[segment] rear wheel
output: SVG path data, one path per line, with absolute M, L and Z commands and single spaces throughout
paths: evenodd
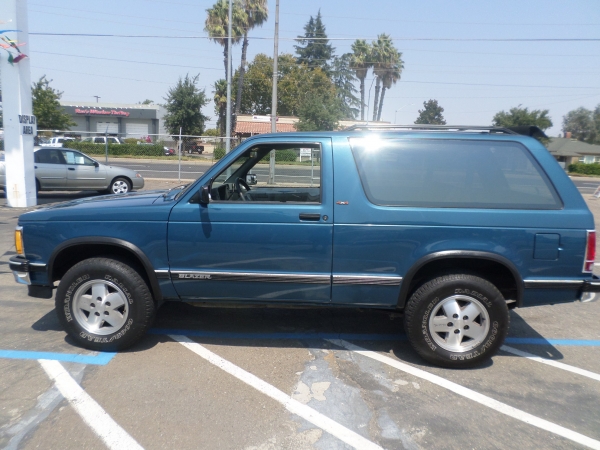
M 151 325 L 154 316 L 155 308 L 149 288 L 139 273 L 125 263 L 107 258 L 90 258 L 75 265 L 63 276 L 57 291 L 55 305 L 59 320 L 71 337 L 81 346 L 93 350 L 110 351 L 121 350 L 130 346 L 137 342 Z
M 509 325 L 509 314 L 505 299 L 495 286 L 484 279 L 476 276 L 464 274 L 453 274 L 438 277 L 420 286 L 410 299 L 405 310 L 405 327 L 410 343 L 420 356 L 432 363 L 443 367 L 460 368 L 476 366 L 491 358 L 498 350 L 506 337 Z

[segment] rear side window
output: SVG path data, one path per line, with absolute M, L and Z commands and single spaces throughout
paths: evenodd
M 372 203 L 384 206 L 404 206 L 436 208 L 549 209 L 562 209 L 562 203 L 551 183 L 527 149 L 520 144 L 512 142 L 455 140 L 387 140 L 363 138 L 349 140 L 365 193 Z

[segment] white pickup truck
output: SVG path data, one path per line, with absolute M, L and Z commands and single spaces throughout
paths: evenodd
M 46 142 L 40 144 L 40 147 L 59 147 L 59 148 L 63 147 L 63 143 L 67 141 L 73 141 L 76 139 L 69 137 L 51 137 L 53 138 L 49 138 Z

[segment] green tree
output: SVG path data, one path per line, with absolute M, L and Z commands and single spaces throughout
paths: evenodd
M 229 11 L 229 4 L 228 0 L 217 0 L 213 7 L 206 10 L 207 14 L 204 31 L 208 33 L 209 37 L 215 42 L 223 47 L 225 74 L 225 79 L 227 79 L 228 71 L 228 27 L 229 21 L 228 17 Z M 234 0 L 232 14 L 232 45 L 239 43 L 242 38 L 247 27 L 247 17 L 242 5 L 241 0 Z
M 245 79 L 241 97 L 240 113 L 245 114 L 267 115 L 271 113 L 272 99 L 272 87 L 273 59 L 264 54 L 258 54 L 249 65 L 245 75 Z M 285 55 L 280 55 L 279 60 L 280 66 L 284 64 Z M 239 73 L 236 73 L 235 80 L 239 77 Z M 281 74 L 281 66 L 279 71 Z M 296 59 L 293 59 L 294 64 Z
M 331 60 L 334 54 L 334 49 L 327 38 L 326 29 L 323 23 L 321 14 L 319 9 L 316 19 L 311 16 L 304 28 L 305 32 L 304 36 L 298 36 L 297 42 L 300 44 L 294 46 L 297 56 L 297 62 L 301 64 L 305 64 L 310 68 L 321 68 L 325 73 L 329 73 L 330 67 L 329 61 Z
M 356 118 L 359 110 L 360 102 L 356 96 L 357 90 L 355 86 L 356 78 L 351 66 L 353 53 L 347 53 L 340 56 L 334 57 L 331 68 L 331 78 L 337 90 L 337 96 L 340 101 L 342 112 L 344 118 Z
M 319 68 L 312 69 L 303 64 L 297 64 L 295 56 L 288 54 L 279 55 L 278 75 L 278 114 L 285 115 L 298 116 L 302 121 L 301 129 L 332 129 L 333 125 L 344 115 L 336 86 L 325 72 Z M 258 54 L 249 65 L 242 93 L 241 113 L 248 114 L 267 115 L 271 114 L 273 59 L 263 54 Z M 318 107 L 318 102 L 322 102 L 322 107 Z
M 215 105 L 215 112 L 218 118 L 217 123 L 217 129 L 221 132 L 220 136 L 225 136 L 226 132 L 226 122 L 225 118 L 226 116 L 227 94 L 226 95 L 227 84 L 226 80 L 220 79 L 215 82 L 213 86 L 213 92 L 214 96 L 213 98 Z
M 424 124 L 443 125 L 447 124 L 443 116 L 444 108 L 438 105 L 437 100 L 430 99 L 430 100 L 423 102 L 424 109 L 419 111 L 419 115 L 414 124 Z
M 246 26 L 244 29 L 244 34 L 242 48 L 241 61 L 237 83 L 237 91 L 235 109 L 236 116 L 240 113 L 241 104 L 242 88 L 244 81 L 248 43 L 248 32 L 255 27 L 261 26 L 268 18 L 268 5 L 267 0 L 242 0 L 243 9 L 246 16 Z
M 593 115 L 592 115 L 594 123 L 595 135 L 594 144 L 600 144 L 600 104 L 598 105 L 597 105 L 593 112 Z
M 149 99 L 147 99 L 141 102 L 138 102 L 138 104 L 147 105 L 154 104 L 154 101 Z
M 36 116 L 38 129 L 68 130 L 72 126 L 76 125 L 71 119 L 70 115 L 65 112 L 61 106 L 59 101 L 62 95 L 61 92 L 50 87 L 51 80 L 47 80 L 44 74 L 37 82 L 33 83 L 32 92 L 33 114 Z
M 338 127 L 338 123 L 343 117 L 340 101 L 334 94 L 319 98 L 308 95 L 300 105 L 298 113 L 299 121 L 296 125 L 297 131 L 330 131 L 334 130 Z
M 365 98 L 365 79 L 369 70 L 372 66 L 372 46 L 363 39 L 358 39 L 352 45 L 352 51 L 351 66 L 355 72 L 360 84 L 360 92 L 361 98 L 360 102 L 361 120 L 364 120 Z
M 182 126 L 182 134 L 189 135 L 202 135 L 204 128 L 204 122 L 209 119 L 202 114 L 201 110 L 208 102 L 204 90 L 199 89 L 197 86 L 199 75 L 190 78 L 187 73 L 184 79 L 180 78 L 175 86 L 169 89 L 166 99 L 165 107 L 167 111 L 164 117 L 165 127 L 170 134 L 174 135 L 178 135 Z
M 380 75 L 382 80 L 382 90 L 378 109 L 377 120 L 380 121 L 382 112 L 385 95 L 386 91 L 389 89 L 400 80 L 402 71 L 404 67 L 400 52 L 395 52 L 393 59 L 384 70 L 380 71 Z
M 573 138 L 581 141 L 590 142 L 594 142 L 596 138 L 596 131 L 593 112 L 583 107 L 581 107 L 567 113 L 563 118 L 563 132 L 571 132 Z
M 530 110 L 526 107 L 522 108 L 520 104 L 519 106 L 512 108 L 507 112 L 501 111 L 495 114 L 492 120 L 492 124 L 495 126 L 504 127 L 529 126 L 536 126 L 543 130 L 552 127 L 553 123 L 549 117 L 549 110 Z
M 371 55 L 373 64 L 373 70 L 376 77 L 375 96 L 373 106 L 373 121 L 376 121 L 378 116 L 380 104 L 379 94 L 382 86 L 382 82 L 387 72 L 391 70 L 394 65 L 402 66 L 400 54 L 394 47 L 390 36 L 384 33 L 378 35 L 377 40 L 373 42 Z M 397 70 L 401 71 L 401 67 Z

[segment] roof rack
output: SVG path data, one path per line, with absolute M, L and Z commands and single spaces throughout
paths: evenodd
M 466 132 L 475 132 L 492 134 L 525 135 L 538 138 L 545 138 L 547 137 L 542 130 L 535 126 L 504 127 L 490 126 L 464 126 L 442 125 L 415 124 L 409 125 L 378 124 L 366 124 L 362 125 L 353 125 L 344 129 L 344 131 L 391 131 L 395 130 L 418 131 L 443 131 Z
M 368 124 L 363 125 L 353 125 L 344 129 L 344 131 L 383 130 L 402 130 L 433 131 L 446 131 L 469 132 L 482 132 L 508 134 L 517 134 L 517 133 L 504 127 L 486 126 L 463 126 L 441 125 L 416 124 L 410 125 L 378 124 Z

